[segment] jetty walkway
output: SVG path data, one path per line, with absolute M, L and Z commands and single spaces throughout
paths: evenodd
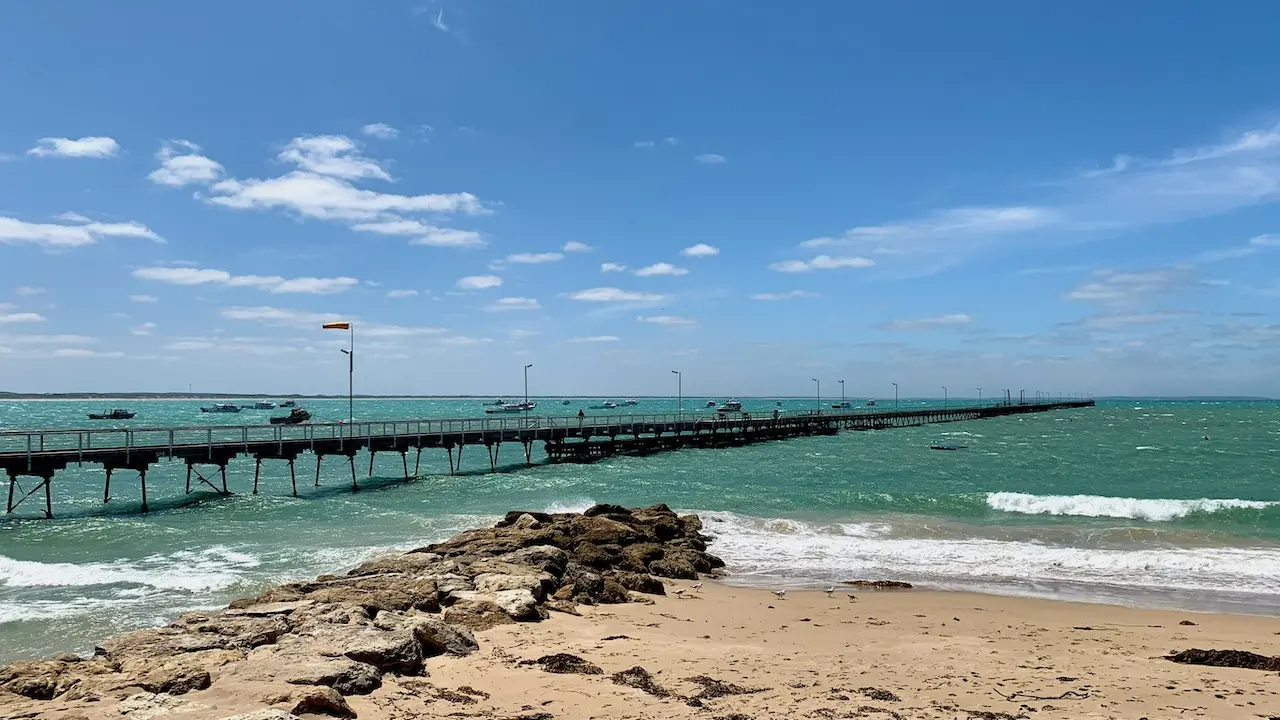
M 709 414 L 696 412 L 569 417 L 510 415 L 469 419 L 445 419 L 273 425 L 0 431 L 0 469 L 9 477 L 6 512 L 11 514 L 23 501 L 43 490 L 45 516 L 52 518 L 52 487 L 55 474 L 73 464 L 98 463 L 105 469 L 103 502 L 110 500 L 112 474 L 120 470 L 138 472 L 143 512 L 147 512 L 147 470 L 164 459 L 186 463 L 186 492 L 192 492 L 192 478 L 220 493 L 227 493 L 226 464 L 242 454 L 255 459 L 253 494 L 257 494 L 263 460 L 287 461 L 293 493 L 297 497 L 296 460 L 306 452 L 316 457 L 315 486 L 319 486 L 322 460 L 327 456 L 344 457 L 350 468 L 352 489 L 359 490 L 354 457 L 368 450 L 370 476 L 377 453 L 400 454 L 405 478 L 417 476 L 423 450 L 442 449 L 447 453 L 451 474 L 459 470 L 464 447 L 483 446 L 493 471 L 497 469 L 502 444 L 519 443 L 526 463 L 531 465 L 533 444 L 541 441 L 551 462 L 590 462 L 619 454 L 646 454 L 690 447 L 731 447 L 769 440 L 835 434 L 842 430 L 875 430 L 1094 406 L 1093 399 L 888 410 L 866 407 L 827 411 Z M 417 452 L 411 474 L 408 459 L 410 451 Z

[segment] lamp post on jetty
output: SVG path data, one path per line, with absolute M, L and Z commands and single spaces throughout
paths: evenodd
M 978 404 L 981 405 L 982 401 L 982 388 L 978 386 L 977 390 L 978 394 Z
M 947 386 L 943 385 L 942 388 L 944 392 L 944 409 L 948 404 L 948 390 Z
M 846 406 L 845 380 L 842 379 L 838 381 L 841 387 L 841 401 L 840 408 L 843 410 Z
M 523 407 L 525 415 L 525 425 L 528 425 L 529 404 L 528 381 L 528 371 L 534 364 L 524 364 L 524 403 Z
M 682 375 L 681 371 L 675 370 L 670 371 L 678 377 L 678 422 L 682 422 Z
M 353 403 L 353 383 L 354 361 L 354 332 L 353 323 L 346 321 L 324 323 L 321 329 L 349 330 L 349 349 L 341 349 L 341 352 L 348 356 L 349 364 L 349 386 L 348 391 L 349 409 L 347 422 L 348 426 L 348 437 L 352 436 L 353 432 L 350 424 L 354 422 Z
M 895 410 L 897 410 L 899 406 L 899 390 L 898 383 L 894 382 L 892 384 L 894 388 Z
M 816 398 L 817 408 L 818 412 L 821 412 L 821 401 L 820 384 L 820 380 L 816 378 L 811 378 L 816 384 Z

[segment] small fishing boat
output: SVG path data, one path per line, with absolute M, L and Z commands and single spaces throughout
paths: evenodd
M 713 400 L 708 400 L 705 405 L 705 407 L 710 408 L 714 408 L 717 406 L 717 402 Z
M 834 403 L 830 406 L 834 409 L 840 409 L 851 408 L 852 403 L 848 401 L 843 401 L 839 403 Z
M 295 407 L 297 404 L 295 400 L 284 400 L 279 403 L 278 407 L 282 408 Z
M 630 399 L 625 402 L 625 405 L 630 406 L 634 406 L 638 405 L 638 401 L 634 399 Z
M 742 405 L 739 401 L 733 400 L 727 400 L 724 404 L 717 408 L 717 412 L 725 413 L 732 412 L 742 412 Z
M 570 400 L 564 400 L 560 403 L 563 405 L 569 405 L 571 404 Z
M 872 399 L 867 401 L 866 406 L 875 406 L 876 404 L 876 400 Z
M 311 420 L 311 415 L 307 410 L 298 407 L 294 407 L 288 416 L 272 417 L 269 418 L 269 424 L 300 424 Z
M 600 405 L 592 406 L 588 409 L 601 410 L 607 410 L 616 409 L 619 407 L 617 403 L 610 401 L 603 401 Z
M 536 402 L 517 402 L 515 403 L 505 403 L 499 406 L 491 407 L 485 411 L 488 414 L 513 413 L 525 412 L 533 410 L 537 404 Z
M 274 409 L 278 406 L 273 402 L 267 401 L 257 401 L 250 405 L 240 406 L 244 409 Z
M 960 446 L 952 445 L 931 445 L 930 450 L 951 451 L 966 449 L 968 446 L 958 445 Z
M 135 418 L 136 413 L 128 410 L 115 408 L 101 413 L 89 413 L 88 418 L 92 420 L 123 420 Z
M 227 404 L 219 403 L 214 405 L 211 407 L 202 407 L 201 411 L 205 413 L 238 413 L 242 410 L 240 407 L 234 404 Z
M 491 402 L 487 402 L 482 405 L 486 406 L 490 406 L 501 407 L 508 404 L 504 399 L 498 398 Z

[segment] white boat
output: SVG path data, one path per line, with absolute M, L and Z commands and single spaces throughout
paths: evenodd
M 852 403 L 848 401 L 843 401 L 839 403 L 834 403 L 830 406 L 834 409 L 842 409 L 851 408 Z
M 200 411 L 207 413 L 239 413 L 241 409 L 240 407 L 234 404 L 220 404 L 215 404 L 211 407 L 202 407 Z
M 505 403 L 501 405 L 489 408 L 485 412 L 489 414 L 508 413 L 515 413 L 531 411 L 536 408 L 537 402 L 517 402 L 515 403 Z
M 485 406 L 491 406 L 500 407 L 508 404 L 504 399 L 498 398 L 493 401 L 484 403 Z
M 876 404 L 876 400 L 872 399 L 867 401 L 866 406 L 875 406 Z
M 705 405 L 705 407 L 711 408 L 715 408 L 717 405 L 716 401 L 712 400 L 708 400 Z
M 625 405 L 630 406 L 634 406 L 638 405 L 638 401 L 634 399 L 630 399 L 625 402 Z
M 619 407 L 617 403 L 610 401 L 603 401 L 600 405 L 596 406 L 592 406 L 588 409 L 599 409 L 608 410 L 615 409 Z
M 276 404 L 274 402 L 266 401 L 257 401 L 252 405 L 252 409 L 272 409 L 276 408 Z
M 717 412 L 727 413 L 728 412 L 742 412 L 742 405 L 739 401 L 733 400 L 727 400 L 724 404 L 717 408 Z

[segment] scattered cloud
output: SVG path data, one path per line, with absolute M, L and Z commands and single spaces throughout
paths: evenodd
M 287 278 L 279 276 L 235 275 L 223 270 L 192 267 L 143 267 L 132 271 L 132 277 L 177 285 L 193 285 L 214 284 L 230 287 L 251 287 L 279 294 L 288 293 L 331 294 L 343 292 L 357 285 L 360 281 L 349 277 L 323 278 L 309 277 Z
M 541 333 L 536 330 L 518 329 L 514 329 L 509 332 L 510 339 L 515 340 L 520 340 L 537 336 Z
M 863 257 L 835 257 L 824 255 L 819 255 L 807 261 L 803 260 L 789 260 L 772 263 L 768 267 L 774 271 L 789 273 L 801 273 L 816 270 L 825 270 L 847 268 L 867 268 L 876 265 L 873 260 Z
M 479 232 L 432 226 L 416 220 L 396 219 L 356 224 L 352 226 L 352 230 L 388 235 L 411 236 L 410 245 L 424 245 L 442 247 L 483 247 L 487 244 Z
M 47 293 L 46 289 L 42 287 L 30 286 L 18 286 L 13 291 L 14 295 L 27 296 L 39 295 Z
M 52 357 L 61 358 L 93 358 L 116 359 L 125 357 L 125 353 L 118 351 L 96 351 L 83 348 L 60 348 L 52 351 Z
M 708 257 L 717 255 L 721 252 L 718 248 L 705 243 L 699 243 L 682 250 L 680 254 L 687 257 Z
M 492 288 L 500 286 L 504 283 L 500 277 L 492 275 L 484 275 L 480 276 L 469 276 L 459 279 L 456 284 L 459 289 L 466 290 L 478 290 Z
M 656 263 L 633 271 L 636 276 L 644 277 L 653 276 L 682 276 L 688 274 L 688 269 L 677 267 L 668 263 Z
M 47 319 L 37 313 L 29 312 L 6 313 L 0 310 L 0 324 L 26 323 L 35 322 L 43 322 Z
M 320 135 L 296 137 L 278 154 L 279 160 L 297 165 L 301 170 L 319 175 L 350 180 L 369 178 L 390 181 L 391 177 L 379 162 L 360 155 L 357 143 L 348 137 L 340 135 Z
M 270 326 L 291 327 L 319 331 L 324 323 L 344 320 L 352 322 L 361 336 L 365 338 L 400 338 L 420 336 L 435 336 L 447 333 L 447 329 L 436 327 L 405 326 L 367 322 L 358 317 L 340 315 L 332 313 L 319 313 L 266 306 L 255 307 L 229 307 L 221 309 L 220 316 L 227 319 L 256 322 Z
M 448 33 L 450 29 L 443 20 L 443 8 L 441 8 L 431 22 L 434 27 L 442 32 Z
M 800 290 L 791 290 L 793 291 L 770 293 L 760 293 L 751 295 L 750 298 L 754 300 L 769 301 L 779 301 L 791 299 L 816 296 L 816 294 L 811 292 Z
M 88 223 L 92 222 L 92 219 L 82 214 L 71 211 L 67 211 L 54 216 L 53 219 L 60 220 L 72 223 Z
M 36 146 L 27 151 L 27 155 L 39 157 L 91 158 L 103 159 L 115 157 L 118 153 L 120 148 L 116 140 L 110 137 L 88 136 L 77 139 L 48 137 L 39 139 Z
M 145 322 L 130 329 L 131 334 L 138 336 L 150 336 L 157 327 L 156 323 L 152 322 Z
M 221 164 L 201 154 L 201 147 L 187 140 L 172 140 L 163 144 L 156 157 L 162 165 L 148 175 L 148 179 L 157 184 L 173 187 L 179 187 L 191 184 L 203 184 L 213 182 L 224 175 L 225 169 Z
M 578 343 L 601 343 L 616 342 L 620 340 L 619 336 L 607 335 L 601 335 L 597 336 L 579 337 L 570 339 L 569 342 Z
M 411 297 L 419 295 L 419 291 L 415 289 L 395 289 L 388 292 L 387 295 L 390 298 L 400 298 Z
M 972 322 L 972 318 L 966 314 L 951 314 L 940 316 L 919 318 L 901 319 L 879 324 L 875 327 L 883 330 L 900 331 L 926 331 L 969 326 Z
M 95 344 L 99 342 L 98 338 L 80 335 L 70 334 L 38 335 L 24 334 L 26 335 L 6 335 L 0 336 L 0 344 L 7 345 L 82 345 Z
M 542 309 L 539 303 L 535 298 L 515 297 L 503 297 L 484 308 L 489 311 L 512 311 L 535 310 Z
M 583 253 L 593 251 L 593 246 L 577 241 L 568 241 L 562 246 L 562 251 L 566 253 Z
M 649 140 L 645 140 L 641 141 L 637 141 L 633 143 L 633 148 L 644 149 L 654 148 L 656 144 L 655 141 Z
M 1127 271 L 1104 269 L 1094 271 L 1089 279 L 1082 282 L 1062 296 L 1064 300 L 1110 305 L 1133 305 L 1142 304 L 1163 295 L 1176 293 L 1201 284 L 1198 271 L 1192 266 L 1175 266 L 1169 267 Z
M 657 316 L 641 316 L 637 317 L 637 321 L 645 323 L 679 327 L 693 327 L 698 325 L 696 320 L 689 318 L 666 315 L 659 315 Z
M 801 247 L 851 246 L 870 253 L 899 254 L 918 252 L 931 248 L 936 243 L 967 238 L 984 238 L 1043 227 L 1059 220 L 1058 213 L 1048 208 L 1024 206 L 1004 207 L 962 207 L 938 212 L 924 219 L 871 226 L 862 226 L 851 229 L 838 238 L 826 237 L 812 239 L 801 243 Z
M 663 143 L 669 146 L 674 146 L 679 145 L 680 141 L 678 137 L 669 136 L 663 138 Z
M 1021 269 L 1013 273 L 1016 275 L 1035 275 L 1084 272 L 1092 268 L 1086 265 L 1065 265 L 1063 266 L 1036 267 Z
M 543 253 L 519 253 L 506 256 L 505 262 L 509 263 L 524 264 L 538 264 L 554 262 L 564 259 L 564 254 L 553 252 L 545 252 Z
M 665 299 L 664 295 L 646 292 L 627 291 L 612 287 L 599 287 L 578 291 L 570 294 L 569 298 L 573 300 L 591 302 L 631 302 L 652 303 L 659 302 Z
M 385 123 L 373 123 L 364 125 L 362 129 L 363 134 L 380 139 L 387 140 L 395 140 L 399 135 L 399 130 Z
M 142 303 L 154 303 L 159 301 L 158 297 L 152 295 L 142 294 L 134 294 L 128 296 L 128 299 L 133 302 Z
M 1265 234 L 1263 235 L 1256 236 L 1250 239 L 1250 245 L 1257 246 L 1280 247 L 1280 234 Z
M 441 345 L 452 346 L 467 346 L 491 343 L 494 340 L 486 337 L 476 338 L 464 336 L 451 336 L 438 339 L 436 342 Z
M 78 224 L 32 223 L 9 217 L 0 216 L 0 244 L 31 244 L 49 248 L 71 248 L 94 244 L 102 237 L 131 237 L 145 239 L 164 244 L 165 240 L 146 226 L 136 222 L 108 223 L 93 222 Z
M 612 272 L 624 272 L 628 269 L 626 265 L 612 262 L 607 262 L 601 264 L 601 272 L 605 273 Z
M 709 153 L 701 154 L 695 157 L 696 161 L 701 164 L 724 164 L 727 160 L 725 157 L 717 154 Z
M 1160 312 L 1136 313 L 1112 313 L 1089 315 L 1070 325 L 1088 330 L 1107 331 L 1117 331 L 1132 327 L 1156 324 L 1186 319 L 1198 316 L 1198 313 L 1186 311 L 1164 311 Z

